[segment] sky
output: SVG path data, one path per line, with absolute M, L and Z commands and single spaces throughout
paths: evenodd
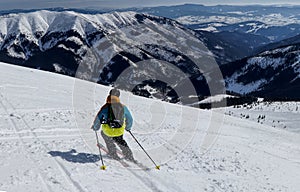
M 25 9 L 48 8 L 54 7 L 77 8 L 115 8 L 136 7 L 155 6 L 180 4 L 191 3 L 207 5 L 226 4 L 234 4 L 238 5 L 257 4 L 296 4 L 300 5 L 300 0 L 240 0 L 191 0 L 187 1 L 181 0 L 0 0 L 0 10 L 21 9 Z

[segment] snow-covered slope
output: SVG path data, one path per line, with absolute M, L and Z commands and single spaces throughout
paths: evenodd
M 107 170 L 103 171 L 98 168 L 100 164 L 94 134 L 90 129 L 94 116 L 103 103 L 110 88 L 85 81 L 41 71 L 9 65 L 0 63 L 0 144 L 1 148 L 0 161 L 0 190 L 5 191 L 33 192 L 38 191 L 82 192 L 97 191 L 196 191 L 275 191 L 298 192 L 300 187 L 298 180 L 300 176 L 300 135 L 277 129 L 251 121 L 223 115 L 224 111 L 206 111 L 167 103 L 134 96 L 127 92 L 122 92 L 121 99 L 130 109 L 135 120 L 132 131 L 157 163 L 161 165 L 161 170 L 143 171 L 135 167 L 125 168 L 118 162 L 107 158 L 104 152 L 104 161 L 107 166 Z M 134 152 L 135 157 L 149 167 L 154 167 L 127 132 L 125 138 Z
M 298 43 L 292 45 L 280 47 L 269 51 L 264 52 L 252 57 L 243 59 L 229 64 L 223 67 L 222 68 L 226 83 L 227 90 L 243 94 L 248 94 L 257 95 L 262 97 L 275 98 L 299 99 L 300 97 L 299 93 L 300 81 L 300 44 Z
M 299 112 L 300 114 L 300 102 L 271 102 L 263 101 L 265 102 L 259 101 L 261 102 L 256 102 L 251 104 L 247 104 L 235 106 L 230 107 L 226 113 L 233 116 L 245 119 L 247 119 L 276 128 L 284 129 L 298 133 L 300 132 L 299 125 L 300 117 Z

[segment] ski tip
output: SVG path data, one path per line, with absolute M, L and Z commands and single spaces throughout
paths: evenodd
M 159 170 L 160 170 L 160 166 L 156 166 L 156 169 Z
M 104 165 L 99 168 L 102 170 L 106 170 L 106 165 L 105 167 Z

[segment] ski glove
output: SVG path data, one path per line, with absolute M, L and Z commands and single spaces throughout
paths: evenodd
M 95 119 L 91 128 L 92 129 L 95 131 L 98 131 L 100 129 L 101 125 L 101 119 L 99 117 L 100 115 L 98 114 L 102 112 L 100 111 L 97 115 Z
M 93 125 L 91 129 L 95 130 L 93 131 L 98 131 L 100 128 L 100 126 L 95 126 Z
M 132 127 L 133 121 L 132 115 L 131 114 L 127 107 L 125 105 L 124 110 L 124 112 L 126 124 L 126 128 L 125 129 L 126 131 L 130 131 Z

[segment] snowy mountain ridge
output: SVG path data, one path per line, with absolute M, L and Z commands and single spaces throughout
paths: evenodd
M 167 6 L 136 9 L 133 8 L 129 10 L 167 17 L 174 19 L 187 26 L 193 29 L 200 30 L 217 32 L 232 31 L 260 35 L 268 38 L 272 41 L 277 41 L 297 35 L 300 31 L 300 19 L 299 14 L 300 6 L 292 6 L 258 5 L 244 6 L 226 5 L 206 6 L 194 4 L 185 4 L 183 5 Z
M 0 17 L 0 23 L 2 27 L 0 31 L 0 59 L 5 62 L 59 73 L 86 79 L 106 85 L 113 85 L 117 79 L 127 83 L 122 89 L 127 90 L 134 90 L 137 94 L 149 97 L 163 99 L 173 102 L 178 102 L 178 98 L 172 89 L 183 88 L 187 85 L 182 83 L 184 73 L 195 86 L 197 93 L 186 93 L 183 98 L 190 98 L 189 95 L 210 96 L 210 92 L 207 81 L 210 77 L 205 77 L 202 73 L 208 72 L 214 68 L 215 59 L 227 63 L 253 51 L 255 49 L 250 47 L 246 50 L 240 49 L 241 44 L 244 48 L 250 42 L 257 45 L 266 43 L 265 39 L 260 39 L 251 35 L 244 40 L 238 42 L 239 46 L 231 45 L 230 41 L 246 37 L 242 33 L 230 32 L 217 33 L 195 32 L 170 19 L 130 11 L 126 12 L 115 12 L 95 15 L 78 13 L 73 11 L 56 12 L 43 10 L 30 13 L 25 13 L 4 15 Z M 221 68 L 229 91 L 263 97 L 272 97 L 273 92 L 275 98 L 300 98 L 297 94 L 297 90 L 299 78 L 299 57 L 297 44 L 291 46 L 292 38 L 282 47 L 273 49 L 252 57 L 236 61 Z M 197 39 L 197 45 L 207 45 L 202 51 L 192 46 L 185 46 L 197 57 L 211 57 L 211 62 L 204 62 L 198 65 L 187 56 L 177 51 L 178 45 L 184 45 L 188 38 Z M 152 77 L 167 78 L 173 81 L 170 85 L 163 85 L 157 81 L 153 81 Z M 145 65 L 142 63 L 153 59 L 167 62 L 169 65 L 155 63 Z M 132 66 L 134 76 L 128 75 L 120 78 L 120 74 Z M 284 90 L 278 91 L 279 82 L 286 82 Z M 135 88 L 137 80 L 146 79 L 139 87 Z M 193 104 L 199 101 L 187 101 L 186 104 Z M 181 71 L 174 71 L 173 65 L 177 67 Z M 168 90 L 167 95 L 163 95 L 164 89 Z M 229 36 L 225 42 L 223 36 Z M 86 71 L 78 70 L 79 66 Z M 150 66 L 157 66 L 155 70 Z M 117 39 L 111 42 L 112 37 Z M 277 91 L 273 91 L 276 87 Z
M 270 98 L 299 98 L 300 74 L 300 47 L 298 43 L 293 45 L 285 46 L 261 53 L 255 56 L 234 62 L 228 66 L 223 68 L 227 89 L 234 92 L 245 94 L 250 94 Z M 234 66 L 236 70 L 232 69 L 227 69 Z
M 134 11 L 171 18 L 196 31 L 205 39 L 209 39 L 205 42 L 209 49 L 217 55 L 216 60 L 220 65 L 224 64 L 257 54 L 267 49 L 261 50 L 261 46 L 268 48 L 268 44 L 273 43 L 296 36 L 300 34 L 300 16 L 299 18 L 300 7 L 295 5 L 295 6 L 284 5 L 280 6 L 272 5 L 250 5 L 244 6 L 226 5 L 206 6 L 194 4 L 186 4 L 182 5 L 129 9 Z M 277 47 L 271 47 L 270 49 Z M 220 49 L 214 48 L 219 47 Z
M 55 33 L 65 33 L 69 31 L 76 31 L 80 36 L 76 39 L 69 39 L 67 40 L 79 44 L 91 35 L 100 31 L 119 28 L 123 25 L 128 25 L 133 24 L 137 21 L 133 12 L 128 12 L 108 14 L 88 15 L 81 14 L 69 11 L 63 12 L 55 12 L 42 10 L 37 12 L 21 14 L 11 14 L 3 16 L 0 16 L 0 23 L 2 27 L 0 29 L 0 45 L 1 49 L 7 49 L 10 53 L 11 56 L 18 56 L 23 59 L 29 59 L 25 55 L 30 55 L 31 51 L 26 49 L 21 52 L 17 52 L 14 47 L 20 44 L 25 38 L 34 46 L 38 46 L 42 50 L 50 49 L 63 39 L 63 36 L 57 39 L 53 38 L 47 39 L 47 36 L 50 36 Z M 20 43 L 16 40 L 22 41 Z
M 116 12 L 94 15 L 78 13 L 71 11 L 56 12 L 52 11 L 36 11 L 38 12 L 5 15 L 0 17 L 3 28 L 0 32 L 1 39 L 0 44 L 0 57 L 2 61 L 15 64 L 78 77 L 106 85 L 112 85 L 119 77 L 121 73 L 132 66 L 133 74 L 138 74 L 133 77 L 122 77 L 127 84 L 123 89 L 132 90 L 139 79 L 152 81 L 153 77 L 162 78 L 167 78 L 174 82 L 169 86 L 173 87 L 184 86 L 180 81 L 185 78 L 184 73 L 193 83 L 197 84 L 196 89 L 198 95 L 209 95 L 207 84 L 200 71 L 207 71 L 213 68 L 215 61 L 210 51 L 204 46 L 193 31 L 186 28 L 177 22 L 171 19 L 132 12 Z M 162 89 L 159 82 L 143 82 L 146 86 L 150 84 L 156 89 Z M 210 62 L 199 65 L 194 61 L 202 58 L 209 57 Z M 166 63 L 143 64 L 143 61 L 159 60 Z M 196 46 L 189 47 L 185 41 L 194 42 Z M 175 95 L 166 95 L 172 100 L 176 100 Z M 145 88 L 143 92 L 152 95 Z M 140 93 L 143 87 L 136 91 Z M 186 97 L 192 94 L 187 92 Z M 190 56 L 186 55 L 187 49 Z M 138 73 L 136 70 L 144 71 Z

